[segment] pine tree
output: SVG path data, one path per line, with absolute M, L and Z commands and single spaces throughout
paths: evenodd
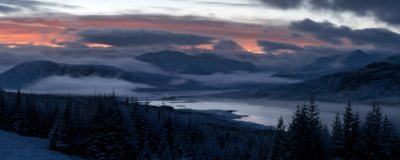
M 40 119 L 41 126 L 40 133 L 39 135 L 44 138 L 47 138 L 50 132 L 52 125 L 54 122 L 53 118 L 51 117 L 53 116 L 51 111 L 50 102 L 49 104 L 49 99 L 47 99 L 44 106 L 43 110 L 43 114 L 41 120 Z
M 129 155 L 132 157 L 136 157 L 140 154 L 143 147 L 145 141 L 146 125 L 143 111 L 139 106 L 137 100 L 132 97 L 132 102 L 131 104 L 132 106 L 130 110 L 130 122 L 129 126 L 130 130 L 130 144 L 131 146 L 129 150 Z
M 22 111 L 22 100 L 20 90 L 18 87 L 17 93 L 15 99 L 13 108 L 10 111 L 10 115 L 8 120 L 8 124 L 10 124 L 9 128 L 7 128 L 7 131 L 10 131 L 16 133 L 20 133 L 20 126 L 22 125 L 21 122 L 22 118 L 24 117 Z
M 376 97 L 374 97 L 370 104 L 372 108 L 372 111 L 368 112 L 368 113 L 363 126 L 363 134 L 364 134 L 363 138 L 365 141 L 363 149 L 364 149 L 364 158 L 377 158 L 381 157 L 382 149 L 382 111 L 378 101 L 377 101 Z
M 311 140 L 310 143 L 310 149 L 311 153 L 310 153 L 314 159 L 321 159 L 325 156 L 322 154 L 321 148 L 322 150 L 322 143 L 321 138 L 322 126 L 319 117 L 319 112 L 318 105 L 316 105 L 315 101 L 314 96 L 315 95 L 311 94 L 310 99 L 310 103 L 308 107 L 309 125 L 309 131 Z
M 5 128 L 6 130 L 8 123 L 7 125 L 7 120 L 8 112 L 4 97 L 4 92 L 0 87 L 0 129 L 4 130 Z
M 70 95 L 69 94 L 68 100 L 66 104 L 64 114 L 62 119 L 61 120 L 58 132 L 57 138 L 57 142 L 56 146 L 58 150 L 64 153 L 70 154 L 74 153 L 73 146 L 74 145 L 72 145 L 75 138 L 74 135 L 74 127 L 72 113 L 72 100 Z
M 351 159 L 354 157 L 353 153 L 354 149 L 353 146 L 354 148 L 353 130 L 354 116 L 352 110 L 352 105 L 350 101 L 347 104 L 345 114 L 343 114 L 343 128 L 342 133 L 343 133 L 342 137 L 343 147 L 342 154 L 343 152 L 343 158 L 346 159 Z
M 283 160 L 287 159 L 287 139 L 286 130 L 285 132 L 286 125 L 284 125 L 284 122 L 282 116 L 281 116 L 278 121 L 278 123 L 276 127 L 274 139 L 272 147 L 272 152 L 270 158 L 272 160 Z
M 90 135 L 89 138 L 89 146 L 87 149 L 87 156 L 88 158 L 97 159 L 104 159 L 102 160 L 108 159 L 107 150 L 109 146 L 108 146 L 106 137 L 107 133 L 106 125 L 107 118 L 105 114 L 106 110 L 102 100 L 101 93 L 96 99 L 96 103 L 98 107 L 96 114 L 92 116 L 90 125 L 89 130 Z
M 58 150 L 57 146 L 58 136 L 60 125 L 60 123 L 58 119 L 56 120 L 55 120 L 51 129 L 48 136 L 49 138 L 49 143 L 50 149 L 54 150 Z
M 306 104 L 304 104 L 301 108 L 299 104 L 296 111 L 293 116 L 292 123 L 291 122 L 288 129 L 289 137 L 289 159 L 312 159 L 315 157 L 313 156 L 311 151 L 312 139 L 309 128 L 310 128 L 309 119 L 309 113 L 308 108 Z
M 116 160 L 124 158 L 125 154 L 125 148 L 126 144 L 125 143 L 127 139 L 126 138 L 126 132 L 127 132 L 123 123 L 124 123 L 123 117 L 117 101 L 116 98 L 114 91 L 111 98 L 112 102 L 111 108 L 110 106 L 108 111 L 112 114 L 111 115 L 107 120 L 107 124 L 106 128 L 107 132 L 106 139 L 108 142 L 109 147 L 107 151 L 110 155 L 109 154 L 109 159 L 116 159 Z
M 321 134 L 321 141 L 323 142 L 322 145 L 321 150 L 321 154 L 324 156 L 320 159 L 327 160 L 331 160 L 332 155 L 332 137 L 328 128 L 326 124 L 323 127 Z
M 384 159 L 393 159 L 398 158 L 400 157 L 399 150 L 400 144 L 398 135 L 396 127 L 392 121 L 391 123 L 385 114 L 385 117 L 383 121 L 382 132 L 382 155 Z
M 332 158 L 341 159 L 343 159 L 343 143 L 342 139 L 343 133 L 343 125 L 340 119 L 340 116 L 338 112 L 332 125 L 332 137 L 333 135 L 332 144 L 332 149 L 333 151 Z
M 353 150 L 352 152 L 354 156 L 353 158 L 356 159 L 362 159 L 363 155 L 363 145 L 364 147 L 362 128 L 362 123 L 360 115 L 357 108 L 357 110 L 356 112 L 353 116 L 352 131 L 352 135 L 353 143 L 352 141 L 353 146 Z

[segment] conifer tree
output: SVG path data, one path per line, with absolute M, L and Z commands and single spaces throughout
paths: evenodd
M 126 140 L 126 134 L 127 132 L 123 123 L 124 123 L 123 117 L 120 109 L 114 92 L 113 92 L 111 97 L 112 103 L 111 107 L 109 107 L 110 116 L 107 120 L 107 124 L 106 128 L 107 132 L 106 138 L 108 142 L 109 147 L 107 151 L 110 155 L 109 154 L 109 159 L 116 159 L 116 160 L 124 158 L 125 152 Z
M 352 149 L 353 148 L 352 152 L 354 156 L 353 158 L 356 159 L 362 159 L 363 155 L 363 145 L 364 147 L 362 128 L 362 123 L 360 115 L 357 108 L 357 110 L 353 116 L 352 131 L 352 139 L 353 141 L 351 142 L 353 145 Z
M 325 124 L 322 129 L 321 136 L 321 140 L 323 143 L 322 142 L 321 152 L 323 156 L 321 159 L 326 160 L 331 160 L 332 148 L 332 137 L 328 128 L 326 124 Z
M 59 129 L 57 134 L 57 142 L 56 146 L 58 150 L 64 153 L 71 154 L 74 152 L 73 149 L 73 142 L 75 138 L 74 135 L 74 127 L 72 113 L 72 100 L 70 94 L 69 96 L 66 104 L 64 113 L 60 123 Z
M 355 141 L 353 137 L 353 130 L 354 116 L 352 110 L 352 105 L 350 101 L 347 104 L 345 113 L 343 115 L 343 128 L 342 133 L 343 149 L 342 151 L 344 160 L 345 159 L 351 159 L 355 156 L 353 154 L 354 148 L 354 143 Z
M 288 129 L 289 137 L 289 159 L 310 159 L 314 158 L 314 154 L 313 156 L 311 152 L 312 139 L 309 128 L 310 128 L 309 119 L 309 113 L 308 108 L 306 104 L 305 103 L 302 107 L 298 105 L 297 109 L 293 116 L 292 123 L 291 122 Z
M 311 94 L 310 99 L 310 103 L 308 107 L 309 125 L 310 142 L 310 153 L 314 159 L 321 159 L 325 156 L 322 154 L 321 148 L 322 150 L 322 143 L 321 139 L 322 127 L 319 116 L 319 112 L 318 105 L 316 105 L 314 96 L 315 95 Z
M 368 112 L 368 113 L 363 126 L 363 134 L 364 134 L 363 138 L 365 141 L 363 149 L 364 149 L 363 154 L 364 152 L 364 158 L 378 158 L 381 156 L 382 150 L 382 110 L 379 104 L 379 100 L 378 102 L 375 96 L 370 104 L 372 108 L 372 111 Z
M 382 157 L 385 159 L 395 159 L 399 157 L 400 157 L 399 150 L 400 144 L 396 127 L 392 121 L 391 123 L 385 114 L 385 117 L 383 121 L 382 136 Z
M 337 113 L 337 114 L 334 121 L 332 125 L 332 150 L 333 150 L 332 154 L 332 158 L 339 159 L 343 159 L 343 143 L 342 139 L 343 133 L 343 125 L 341 121 L 339 113 Z
M 87 154 L 88 158 L 97 159 L 108 159 L 107 150 L 109 146 L 108 146 L 106 137 L 107 133 L 106 125 L 107 118 L 105 114 L 106 111 L 103 103 L 101 93 L 96 99 L 96 103 L 98 106 L 98 108 L 95 115 L 92 116 L 89 130 L 90 134 L 89 139 L 89 146 L 87 149 Z
M 49 143 L 50 149 L 54 150 L 58 150 L 57 146 L 58 136 L 60 125 L 60 123 L 58 119 L 56 120 L 55 120 L 51 129 L 48 136 L 49 138 Z
M 5 101 L 5 99 L 4 94 L 6 94 L 2 92 L 4 92 L 0 87 L 0 129 L 5 130 L 7 127 L 8 126 L 7 121 L 8 112 L 7 107 Z
M 13 131 L 11 132 L 19 133 L 20 131 L 21 121 L 22 123 L 21 119 L 23 118 L 22 108 L 22 100 L 21 96 L 20 89 L 18 88 L 16 96 L 14 101 L 14 105 L 12 109 L 10 111 L 9 121 L 10 126 L 8 129 L 8 131 Z
M 287 159 L 287 136 L 285 131 L 286 125 L 284 125 L 284 122 L 282 116 L 281 116 L 278 121 L 278 123 L 276 127 L 275 132 L 272 148 L 272 152 L 270 158 L 272 160 L 283 160 Z

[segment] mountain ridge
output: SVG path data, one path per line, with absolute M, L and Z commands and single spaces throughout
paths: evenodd
M 151 52 L 135 57 L 135 59 L 152 64 L 172 73 L 183 74 L 208 75 L 216 73 L 232 73 L 236 71 L 243 71 L 252 73 L 259 72 L 258 68 L 253 64 L 249 62 L 243 62 L 230 59 L 222 58 L 212 54 L 202 54 L 194 56 L 185 54 L 186 53 L 175 51 L 166 50 L 158 52 Z
M 40 60 L 38 61 L 30 61 L 22 63 L 16 66 L 5 72 L 0 74 L 0 85 L 4 88 L 16 89 L 33 83 L 43 78 L 54 76 L 70 76 L 74 78 L 94 76 L 98 76 L 102 78 L 115 78 L 125 80 L 134 83 L 139 83 L 153 85 L 158 86 L 167 83 L 173 79 L 179 77 L 173 76 L 158 75 L 154 74 L 141 72 L 130 72 L 122 70 L 112 66 L 104 65 L 75 65 L 62 63 L 58 63 L 50 61 L 44 60 Z
M 258 96 L 282 99 L 306 99 L 311 94 L 313 94 L 320 99 L 329 101 L 339 99 L 365 100 L 371 98 L 376 95 L 378 97 L 396 97 L 400 96 L 400 53 L 371 63 L 363 67 L 350 70 L 336 72 L 316 78 L 298 83 L 259 91 L 254 94 Z
M 272 77 L 288 78 L 299 79 L 311 79 L 315 78 L 332 73 L 340 71 L 349 70 L 365 66 L 384 57 L 380 54 L 368 54 L 358 49 L 342 55 L 335 55 L 327 57 L 321 57 L 317 58 L 311 63 L 303 67 L 303 70 L 300 72 L 279 72 L 272 75 Z

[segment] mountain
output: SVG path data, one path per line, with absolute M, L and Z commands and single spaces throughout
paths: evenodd
M 371 98 L 374 94 L 378 97 L 400 97 L 400 53 L 371 63 L 363 67 L 355 69 L 337 72 L 302 82 L 285 86 L 259 91 L 255 94 L 258 96 L 283 99 L 305 99 L 312 93 L 320 99 L 327 100 L 347 99 L 349 98 L 353 100 L 365 100 Z
M 273 77 L 290 78 L 299 79 L 310 79 L 314 78 L 339 71 L 355 69 L 356 68 L 363 67 L 370 63 L 383 58 L 383 56 L 379 54 L 368 54 L 358 49 L 353 51 L 352 51 L 342 55 L 335 55 L 328 57 L 321 57 L 316 59 L 311 63 L 305 66 L 301 72 L 279 72 L 271 76 Z
M 215 73 L 231 73 L 237 71 L 243 71 L 253 73 L 259 71 L 256 66 L 249 62 L 242 62 L 234 60 L 223 58 L 210 54 L 202 54 L 195 56 L 188 55 L 184 53 L 175 51 L 166 50 L 164 51 L 156 52 L 152 52 L 141 55 L 135 58 L 136 59 L 141 61 L 150 63 L 170 72 L 181 74 L 209 75 Z
M 64 76 L 68 75 L 75 78 L 81 77 L 96 76 L 107 78 L 113 78 L 122 79 L 130 82 L 137 83 L 147 84 L 155 86 L 163 86 L 167 85 L 170 81 L 178 77 L 166 75 L 160 75 L 141 72 L 128 72 L 111 66 L 103 65 L 74 65 L 51 62 L 52 61 L 32 61 L 28 62 L 25 62 L 16 66 L 0 75 L 0 86 L 4 88 L 14 89 L 19 87 L 23 87 L 44 78 L 52 76 Z

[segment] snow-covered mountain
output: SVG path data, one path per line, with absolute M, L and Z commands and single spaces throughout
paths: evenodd
M 172 80 L 179 77 L 164 75 L 160 75 L 141 72 L 128 72 L 111 66 L 103 65 L 74 65 L 57 63 L 49 61 L 31 61 L 29 62 L 25 62 L 21 64 L 16 66 L 0 75 L 0 86 L 4 88 L 14 89 L 19 87 L 23 87 L 44 78 L 52 76 L 70 76 L 74 78 L 82 77 L 95 76 L 106 78 L 113 78 L 125 80 L 129 82 L 147 84 L 155 86 L 161 86 L 166 84 Z
M 280 72 L 271 76 L 275 77 L 289 78 L 300 79 L 310 79 L 314 78 L 339 71 L 355 69 L 356 68 L 363 67 L 370 63 L 383 58 L 382 54 L 368 54 L 358 49 L 353 51 L 352 51 L 342 55 L 335 55 L 328 57 L 321 57 L 316 59 L 311 63 L 305 66 L 301 72 Z
M 351 70 L 348 70 L 337 72 L 302 82 L 285 86 L 260 91 L 255 94 L 264 97 L 298 99 L 305 99 L 312 93 L 320 99 L 329 100 L 347 99 L 358 100 L 365 100 L 371 98 L 375 93 L 377 97 L 400 97 L 400 53 L 371 63 L 363 67 Z
M 253 73 L 259 71 L 256 66 L 249 62 L 242 62 L 234 60 L 222 58 L 216 56 L 211 54 L 202 54 L 195 56 L 188 55 L 184 53 L 174 51 L 166 50 L 164 51 L 156 52 L 152 52 L 141 55 L 135 58 L 136 59 L 141 61 L 150 63 L 170 72 L 181 74 L 209 75 L 215 73 L 229 73 L 237 71 L 243 71 Z

